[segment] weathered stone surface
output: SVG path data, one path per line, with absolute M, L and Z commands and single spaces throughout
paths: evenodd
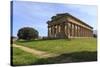
M 67 13 L 62 13 L 64 14 L 57 14 L 57 15 L 52 17 L 51 19 L 52 20 L 47 22 L 48 26 L 48 37 L 63 38 L 67 38 L 82 37 L 92 37 L 93 35 L 92 29 L 93 31 L 93 29 L 94 28 L 89 25 L 78 19 L 71 15 Z

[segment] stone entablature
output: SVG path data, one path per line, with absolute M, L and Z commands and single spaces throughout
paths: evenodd
M 76 37 L 92 37 L 93 35 L 93 31 L 92 30 L 93 28 L 87 24 L 80 20 L 67 13 L 62 13 L 64 14 L 57 14 L 57 16 L 53 16 L 51 21 L 46 22 L 48 23 L 48 37 L 56 37 L 61 38 Z

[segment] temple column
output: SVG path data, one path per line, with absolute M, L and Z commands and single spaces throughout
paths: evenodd
M 87 29 L 87 37 L 89 37 L 89 31 Z
M 82 33 L 84 38 L 84 28 L 82 28 Z
M 68 23 L 68 38 L 70 38 L 70 23 Z
M 84 37 L 86 37 L 85 34 L 86 29 L 84 27 Z
M 73 24 L 73 37 L 75 37 L 75 24 Z
M 60 25 L 58 25 L 58 32 L 60 32 Z
M 86 30 L 86 37 L 88 37 L 88 30 Z
M 61 31 L 61 27 L 59 23 L 58 28 L 58 37 L 60 37 Z
M 85 29 L 85 37 L 87 37 L 86 34 L 87 29 Z
M 53 25 L 51 29 L 52 29 L 52 38 L 53 36 Z
M 51 28 L 51 33 L 50 38 L 52 35 L 52 25 Z
M 52 37 L 54 37 L 54 26 L 52 26 Z
M 77 38 L 79 35 L 79 28 L 77 24 Z
M 87 37 L 86 34 L 87 29 L 85 27 L 85 37 Z
M 58 32 L 58 25 L 56 25 L 56 36 Z
M 78 24 L 77 26 L 77 38 L 78 36 Z
M 83 34 L 85 38 L 85 29 L 83 27 Z
M 59 27 L 57 24 L 57 34 L 59 31 L 59 29 L 58 31 Z
M 78 35 L 80 38 L 80 26 L 78 26 Z
M 75 37 L 77 37 L 77 26 L 75 24 Z
M 60 24 L 59 27 L 58 26 L 59 29 L 59 33 L 60 31 Z
M 52 26 L 52 37 L 54 37 L 54 26 Z
M 79 26 L 77 24 L 77 37 L 79 37 Z
M 87 38 L 88 36 L 88 29 L 87 31 Z
M 72 37 L 74 37 L 74 25 L 72 23 Z
M 79 26 L 79 37 L 81 37 L 81 26 Z
M 58 25 L 56 25 L 55 28 L 55 37 L 57 37 L 58 29 Z
M 79 26 L 77 24 L 77 37 L 79 37 Z
M 84 36 L 84 27 L 83 29 L 83 38 Z
M 75 37 L 75 28 L 73 23 L 73 37 Z
M 56 25 L 54 25 L 54 37 L 56 37 L 56 31 L 57 33 L 56 29 Z
M 77 38 L 77 25 L 75 25 L 75 35 Z
M 50 34 L 49 33 L 49 25 L 48 28 L 48 38 Z
M 63 24 L 63 28 L 64 38 L 65 36 L 65 21 Z
M 85 37 L 87 37 L 86 34 L 87 29 L 85 29 Z
M 70 23 L 70 35 L 72 38 L 72 23 Z
M 76 25 L 77 29 L 76 27 L 76 33 L 77 35 L 76 36 L 78 37 L 78 25 Z
M 88 32 L 88 38 L 90 36 L 89 33 L 89 29 Z
M 81 28 L 80 30 L 81 27 L 79 25 L 79 37 L 81 37 Z
M 55 37 L 57 37 L 57 25 L 55 25 Z
M 67 35 L 69 38 L 69 23 L 67 23 Z
M 48 35 L 50 38 L 51 33 L 50 35 L 50 27 L 48 27 Z
M 83 37 L 85 37 L 85 29 L 83 27 Z
M 65 25 L 65 34 L 67 38 L 67 22 Z
M 68 22 L 67 25 L 67 30 L 66 28 L 67 32 L 67 38 L 69 36 L 69 32 L 68 28 L 69 30 L 68 26 Z
M 83 28 L 81 26 L 81 37 L 83 37 Z
M 74 35 L 76 38 L 76 24 L 73 26 L 75 27 L 74 31 Z
M 85 38 L 86 36 L 86 28 L 85 30 Z
M 90 31 L 88 29 L 88 37 L 90 37 Z
M 86 37 L 88 37 L 88 29 L 86 29 Z
M 88 29 L 89 35 L 90 38 L 90 31 Z

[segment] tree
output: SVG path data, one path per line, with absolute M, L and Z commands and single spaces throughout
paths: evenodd
M 17 35 L 18 37 L 18 39 L 22 39 L 29 40 L 33 39 L 38 38 L 38 31 L 33 28 L 29 27 L 24 27 L 20 29 L 19 30 Z
M 93 30 L 93 37 L 97 38 L 97 30 Z
M 96 38 L 97 38 L 97 34 L 93 34 L 93 37 Z

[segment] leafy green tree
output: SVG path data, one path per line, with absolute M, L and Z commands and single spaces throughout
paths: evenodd
M 38 38 L 38 31 L 36 29 L 29 27 L 24 27 L 20 29 L 19 30 L 17 35 L 18 37 L 18 39 L 22 39 L 29 40 L 33 39 Z

